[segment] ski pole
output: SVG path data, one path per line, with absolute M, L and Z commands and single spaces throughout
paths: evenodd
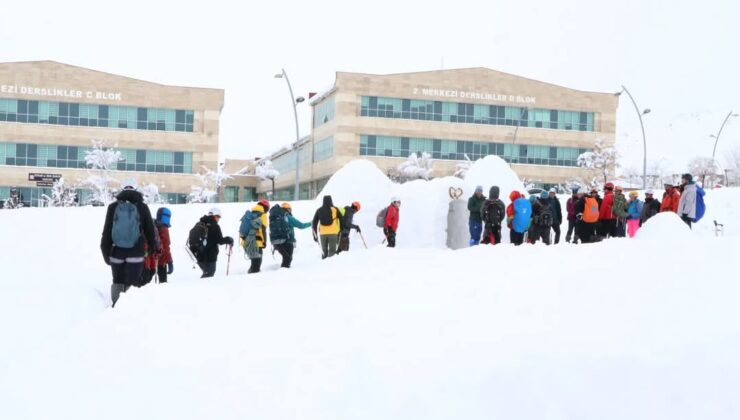
M 369 249 L 368 248 L 365 241 L 363 236 L 361 232 L 357 231 L 357 232 L 361 238 L 362 241 L 365 248 L 365 249 Z
M 226 276 L 230 275 L 229 274 L 230 264 L 230 260 L 231 258 L 233 245 L 229 245 L 228 247 L 227 254 L 227 265 Z

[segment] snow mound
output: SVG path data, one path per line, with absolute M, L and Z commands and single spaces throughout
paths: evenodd
M 477 160 L 468 171 L 465 177 L 465 185 L 468 187 L 464 194 L 469 195 L 473 193 L 476 186 L 483 185 L 484 193 L 487 197 L 491 186 L 496 185 L 500 187 L 500 198 L 507 205 L 510 192 L 516 190 L 524 193 L 524 186 L 522 182 L 509 164 L 498 156 L 487 156 L 487 157 Z
M 649 219 L 638 231 L 635 236 L 635 239 L 643 240 L 676 241 L 684 242 L 692 239 L 692 233 L 690 228 L 682 221 L 678 215 L 672 212 L 664 212 L 656 215 Z

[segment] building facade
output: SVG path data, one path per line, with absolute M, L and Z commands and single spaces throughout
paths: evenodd
M 337 72 L 334 87 L 311 101 L 313 114 L 311 134 L 299 145 L 301 199 L 315 196 L 334 172 L 353 159 L 364 158 L 374 162 L 389 174 L 412 153 L 429 153 L 435 160 L 434 177 L 452 175 L 460 160 L 474 160 L 490 155 L 497 155 L 509 162 L 520 177 L 541 186 L 564 183 L 586 174 L 577 164 L 579 154 L 592 149 L 599 138 L 609 147 L 615 140 L 617 98 L 611 93 L 585 92 L 483 68 L 461 69 L 385 75 L 377 75 Z M 295 179 L 295 149 L 285 149 L 270 156 L 281 175 L 276 181 L 277 199 L 292 199 Z M 259 192 L 268 191 L 267 183 L 261 182 Z
M 92 140 L 99 140 L 121 152 L 122 160 L 115 165 L 114 178 L 135 178 L 140 185 L 155 183 L 165 200 L 171 203 L 182 203 L 196 182 L 195 175 L 202 167 L 215 168 L 218 160 L 219 134 L 219 121 L 224 102 L 224 90 L 168 86 L 50 61 L 0 63 L 0 201 L 7 199 L 10 189 L 14 187 L 20 191 L 25 205 L 38 206 L 43 193 L 49 195 L 51 181 L 63 176 L 67 185 L 76 184 L 88 176 L 84 153 L 92 148 Z M 80 202 L 84 203 L 87 191 L 82 188 Z

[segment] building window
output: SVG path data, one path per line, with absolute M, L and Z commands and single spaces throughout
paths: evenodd
M 449 140 L 371 135 L 360 135 L 360 156 L 408 157 L 412 153 L 418 153 L 425 152 L 431 154 L 434 159 L 451 160 L 463 160 L 467 158 L 476 160 L 489 155 L 496 155 L 510 163 L 543 165 L 552 166 L 577 166 L 577 157 L 588 150 L 576 148 L 565 147 L 500 143 L 493 143 L 459 140 Z
M 96 127 L 133 129 L 157 131 L 169 131 L 194 132 L 194 110 L 182 110 L 89 104 L 42 101 L 32 101 L 16 99 L 0 98 L 0 121 L 39 124 Z
M 238 202 L 239 191 L 239 187 L 237 186 L 226 186 L 224 189 L 224 202 L 228 203 L 237 202 Z
M 85 155 L 89 148 L 74 146 L 15 143 L 0 143 L 0 165 L 37 167 L 86 169 Z M 165 173 L 192 173 L 192 152 L 182 152 L 124 149 L 118 149 L 122 158 L 113 169 L 123 171 L 131 171 Z
M 244 192 L 244 199 L 243 201 L 247 202 L 256 201 L 257 199 L 257 193 L 256 188 L 251 187 L 245 187 L 243 188 Z
M 290 151 L 273 159 L 272 158 L 273 167 L 282 174 L 291 171 L 295 170 L 295 150 Z M 309 162 L 310 156 L 310 151 L 309 144 L 307 143 L 300 146 L 300 155 L 299 157 L 301 166 Z
M 313 149 L 313 162 L 319 162 L 330 158 L 333 156 L 334 146 L 334 140 L 332 136 L 315 143 Z
M 541 109 L 533 109 L 517 107 L 421 100 L 404 99 L 369 96 L 361 96 L 360 116 L 371 117 L 449 122 L 471 124 L 502 125 L 567 130 L 594 131 L 594 113 L 587 112 Z
M 335 115 L 335 106 L 334 95 L 332 95 L 313 107 L 313 127 L 316 128 L 333 120 Z

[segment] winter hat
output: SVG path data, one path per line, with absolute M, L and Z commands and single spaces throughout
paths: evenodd
M 270 204 L 268 200 L 266 199 L 262 199 L 258 201 L 259 206 L 260 205 L 267 211 L 269 210 Z
M 220 209 L 216 207 L 212 208 L 211 208 L 208 213 L 209 216 L 216 216 L 221 217 L 222 215 L 222 213 Z
M 631 191 L 629 194 L 630 197 L 636 197 L 634 198 L 638 197 L 638 193 L 635 191 Z
M 688 173 L 684 173 L 681 178 L 687 180 L 687 182 L 692 182 L 693 177 L 692 176 L 692 175 Z
M 156 215 L 156 219 L 165 226 L 170 227 L 171 219 L 171 213 L 170 209 L 164 207 L 160 207 L 157 211 Z
M 609 182 L 605 184 L 604 189 L 607 190 L 613 190 L 614 188 L 614 187 L 613 183 Z
M 392 203 L 399 202 L 401 201 L 399 197 L 395 196 L 394 195 L 391 199 L 391 201 Z
M 557 194 L 557 192 L 556 187 L 555 189 L 554 187 L 549 190 L 550 193 L 554 193 Z
M 615 189 L 615 191 L 623 191 L 623 188 L 620 186 L 616 186 Z
M 654 194 L 654 190 L 653 189 L 649 189 L 645 191 L 645 194 L 648 195 L 652 195 Z
M 579 187 L 573 187 L 572 190 L 572 194 L 574 195 L 578 193 L 579 191 Z
M 492 199 L 498 199 L 500 194 L 500 188 L 497 186 L 492 186 L 489 191 L 489 197 Z
M 549 195 L 547 191 L 542 191 L 540 194 L 540 198 L 545 199 L 546 199 L 550 196 Z
M 537 198 L 537 196 L 535 195 L 530 195 L 529 200 L 532 203 L 536 202 Z
M 281 204 L 280 207 L 286 210 L 292 210 L 290 203 L 286 202 L 285 202 Z
M 123 190 L 136 190 L 137 188 L 137 182 L 135 178 L 127 178 L 122 181 L 121 184 Z
M 664 183 L 664 188 L 669 188 L 674 186 L 670 183 Z
M 483 186 L 479 185 L 477 187 L 476 185 L 475 192 L 478 193 L 483 193 Z

